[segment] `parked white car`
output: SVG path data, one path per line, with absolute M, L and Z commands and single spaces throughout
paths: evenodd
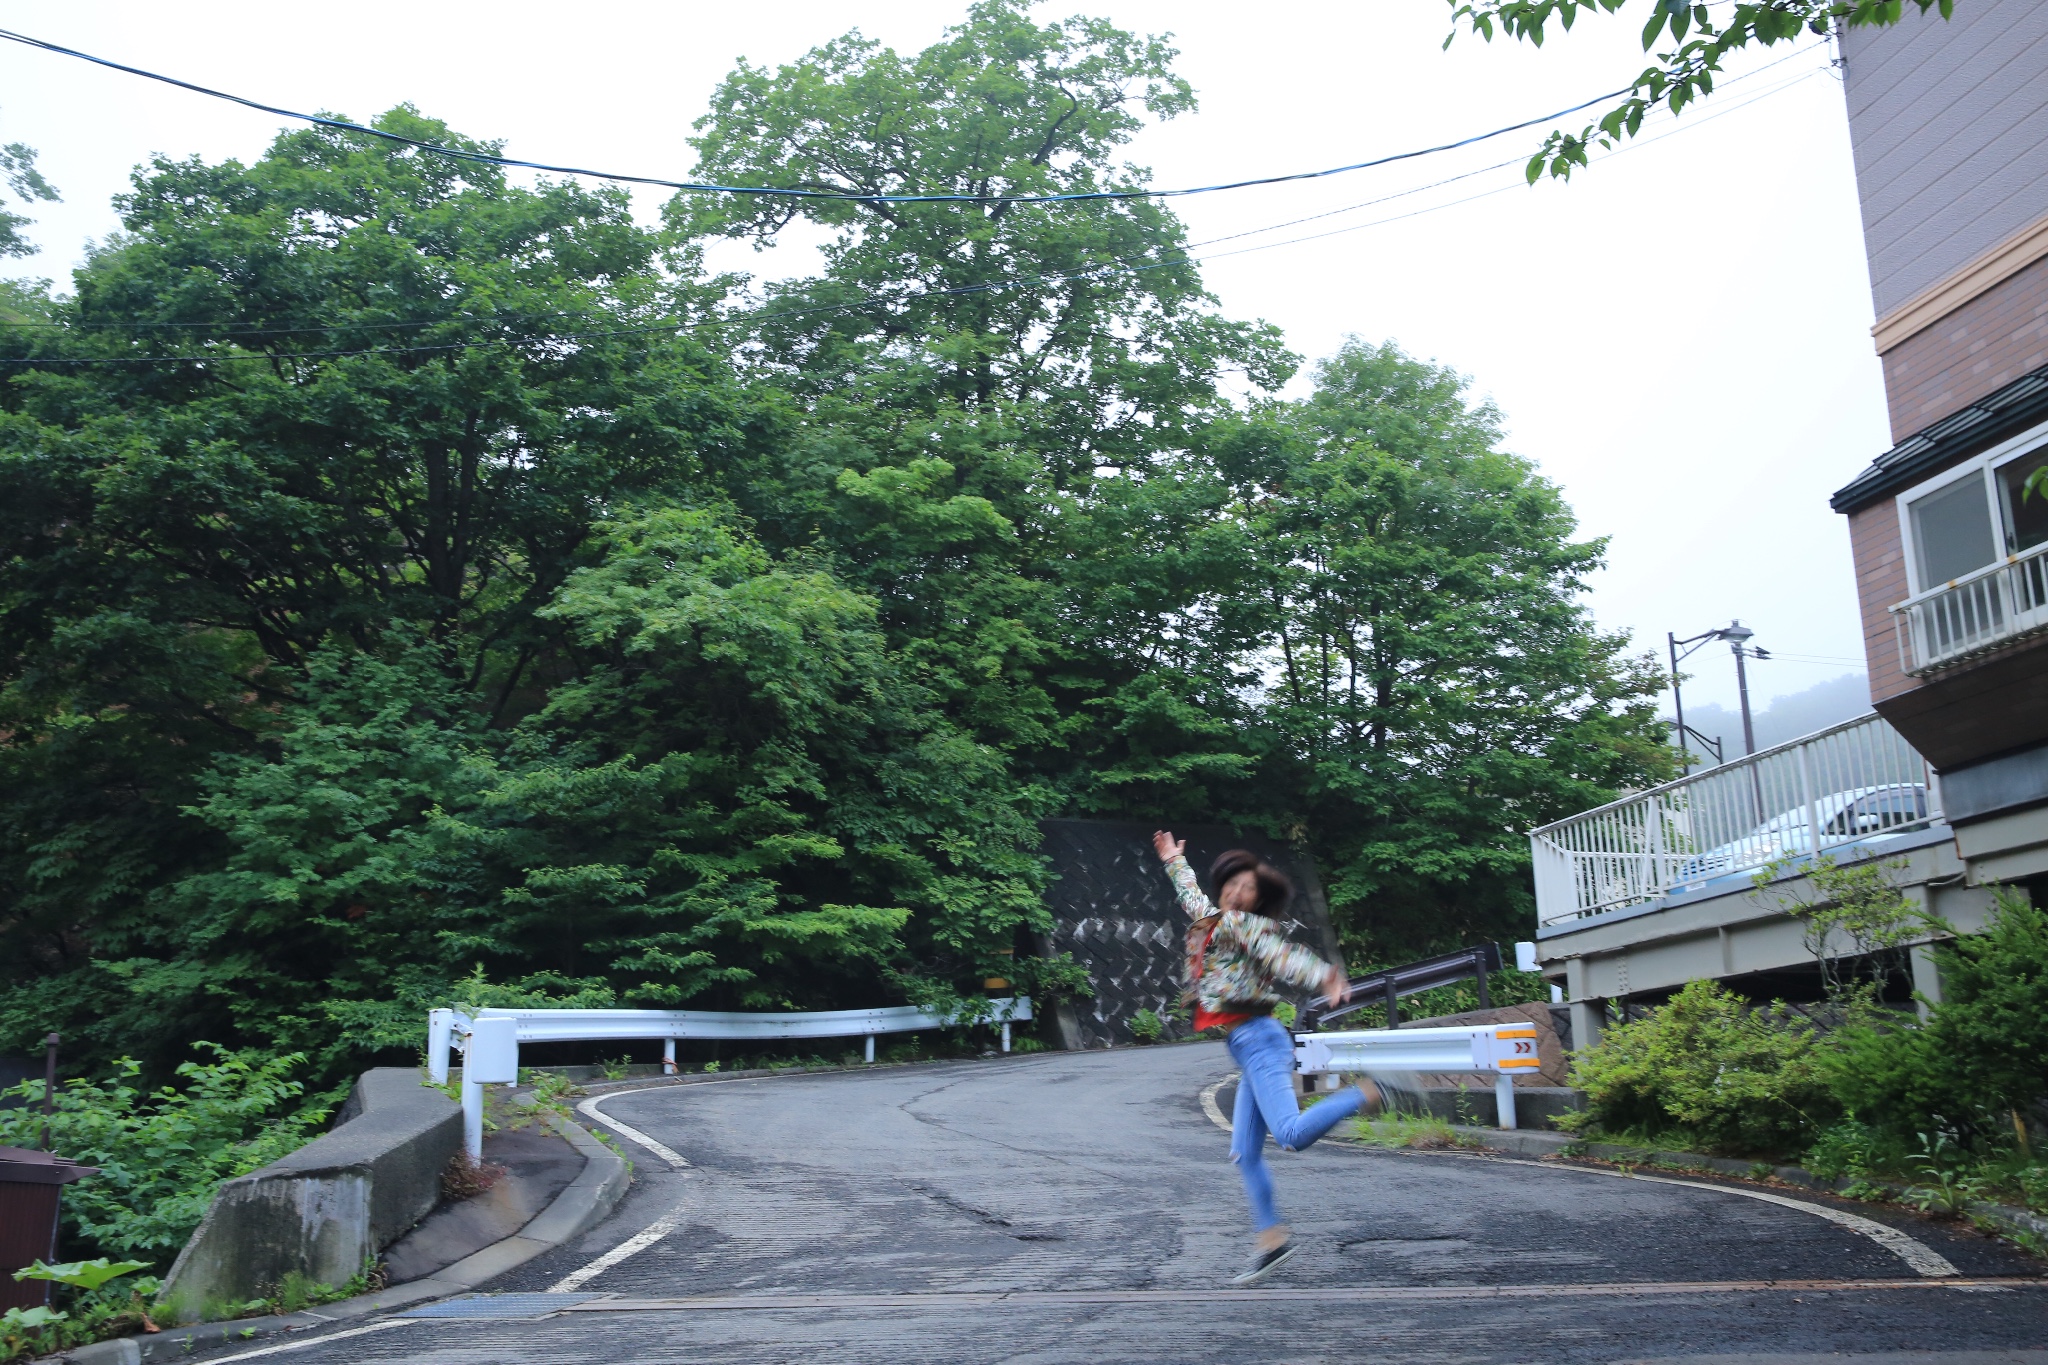
M 1816 803 L 1822 823 L 1822 848 L 1924 822 L 1928 813 L 1928 795 L 1925 785 L 1904 783 L 1839 791 L 1820 798 Z M 1805 805 L 1782 812 L 1757 825 L 1741 839 L 1712 848 L 1680 864 L 1678 880 L 1694 881 L 1731 871 L 1752 868 L 1783 857 L 1811 852 L 1814 846 Z

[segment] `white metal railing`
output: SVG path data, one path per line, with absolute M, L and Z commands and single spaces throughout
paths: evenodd
M 1917 595 L 1891 608 L 1896 623 L 1901 667 L 1908 674 L 1919 675 L 2048 627 L 2048 542 Z
M 1513 1076 L 1516 1071 L 1539 1069 L 1538 1031 L 1533 1024 L 1502 1024 L 1385 1030 L 1367 1030 L 1295 1034 L 1297 1070 L 1306 1074 L 1341 1073 L 1371 1073 L 1375 1071 L 1480 1072 L 1494 1074 L 1498 1127 L 1512 1130 L 1516 1125 Z
M 1925 760 L 1881 717 L 1871 714 L 1533 830 L 1530 836 L 1539 922 L 1546 926 L 1617 911 L 1717 877 L 1753 870 L 1768 863 L 1927 827 L 1941 818 L 1938 781 Z
M 679 1039 L 775 1041 L 817 1038 L 864 1037 L 866 1061 L 873 1063 L 875 1035 L 984 1024 L 999 1025 L 1001 1051 L 1011 1051 L 1011 1024 L 1031 1021 L 1031 1002 L 1026 996 L 972 1002 L 966 1009 L 942 1012 L 911 1006 L 834 1011 L 771 1013 L 671 1010 L 506 1008 L 486 1007 L 471 1011 L 438 1008 L 429 1012 L 427 1060 L 429 1075 L 436 1084 L 448 1083 L 451 1047 L 464 1051 L 462 1095 L 466 1148 L 473 1159 L 481 1160 L 482 1085 L 517 1083 L 518 1050 L 521 1043 L 588 1041 L 597 1042 L 662 1040 L 664 1074 L 676 1071 L 675 1043 Z

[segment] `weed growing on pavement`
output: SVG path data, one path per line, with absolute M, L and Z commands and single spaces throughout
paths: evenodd
M 1396 1113 L 1377 1119 L 1358 1119 L 1353 1122 L 1353 1134 L 1357 1140 L 1367 1145 L 1384 1148 L 1426 1150 L 1484 1146 L 1476 1140 L 1460 1133 L 1449 1123 L 1437 1118 Z

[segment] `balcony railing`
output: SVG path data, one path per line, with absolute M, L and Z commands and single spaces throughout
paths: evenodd
M 2048 542 L 1915 596 L 1891 608 L 1898 628 L 1901 669 L 1915 677 L 2048 628 Z
M 1882 717 L 1872 714 L 1536 829 L 1531 835 L 1539 923 L 1547 926 L 1608 914 L 1782 860 L 1924 829 L 1941 819 L 1938 782 L 1923 758 Z

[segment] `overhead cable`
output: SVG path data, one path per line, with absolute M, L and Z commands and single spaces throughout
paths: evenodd
M 684 192 L 758 197 L 888 204 L 943 203 L 1022 205 L 1175 198 L 1329 177 L 1449 151 L 1553 121 L 1629 93 L 1627 88 L 1605 93 L 1559 111 L 1453 141 L 1322 170 L 1288 173 L 1187 188 L 1108 190 L 1039 195 L 898 194 L 761 186 L 742 186 L 635 175 L 524 160 L 424 141 L 350 121 L 292 110 L 118 62 L 2 28 L 0 38 L 166 84 L 289 119 L 374 138 L 466 162 L 673 189 Z
M 861 302 L 780 309 L 687 322 L 670 320 L 641 326 L 580 333 L 553 333 L 407 346 L 390 346 L 299 352 L 251 352 L 59 358 L 0 357 L 0 364 L 64 367 L 180 363 L 292 361 L 444 352 L 482 348 L 603 340 L 659 333 L 682 334 L 740 323 L 858 311 L 875 303 L 872 297 Z M 1406 197 L 1520 162 L 1519 158 L 1337 210 L 1193 243 L 1157 260 L 1141 261 L 1138 255 L 1119 257 L 1074 271 L 978 284 L 921 290 L 898 301 L 912 303 L 926 299 L 1015 290 L 1164 268 L 1292 245 L 1376 227 L 1471 202 L 1519 187 L 1518 182 L 1393 216 L 1313 234 L 1195 256 L 1195 250 Z M 1612 157 L 1672 136 L 1792 88 L 1820 72 L 1810 71 L 1657 136 L 1638 140 L 1608 154 Z M 464 320 L 453 318 L 412 323 L 321 324 L 302 328 L 228 333 L 219 340 L 229 341 L 276 332 L 436 325 Z

